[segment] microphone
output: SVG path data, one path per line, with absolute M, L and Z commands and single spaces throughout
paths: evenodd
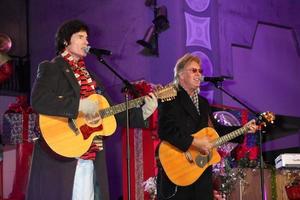
M 201 78 L 201 82 L 210 82 L 214 83 L 219 82 L 223 82 L 225 80 L 231 80 L 234 78 L 232 77 L 227 76 L 211 77 L 206 77 L 202 76 Z
M 94 55 L 98 57 L 102 56 L 103 55 L 112 55 L 112 52 L 108 50 L 104 49 L 93 48 L 90 46 L 86 46 L 88 47 L 84 48 L 85 53 L 89 53 Z

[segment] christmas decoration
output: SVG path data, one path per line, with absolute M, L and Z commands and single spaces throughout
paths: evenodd
M 13 187 L 8 200 L 25 200 L 25 193 L 27 185 L 28 175 L 31 161 L 31 157 L 33 149 L 33 141 L 37 139 L 39 134 L 36 121 L 37 119 L 37 114 L 33 112 L 32 108 L 27 105 L 27 96 L 17 96 L 17 102 L 10 105 L 8 111 L 5 112 L 3 118 L 3 129 L 2 142 L 5 144 L 15 145 L 16 155 L 16 169 L 14 177 Z
M 150 196 L 150 199 L 153 200 L 155 199 L 157 194 L 156 181 L 157 177 L 155 176 L 156 177 L 152 177 L 148 178 L 145 182 L 143 182 L 144 191 L 148 192 Z
M 300 170 L 293 170 L 295 171 L 291 171 L 287 172 L 287 177 L 288 175 L 289 182 L 285 187 L 287 195 L 289 200 L 299 200 L 300 198 Z
M 10 61 L 9 55 L 8 57 L 5 53 L 1 53 L 0 51 L 0 84 L 4 82 L 9 79 L 13 72 L 13 67 L 11 62 Z
M 155 176 L 157 172 L 155 156 L 155 150 L 159 142 L 157 131 L 158 111 L 157 113 L 157 109 L 147 120 L 147 128 L 130 128 L 129 138 L 130 152 L 130 158 L 131 156 L 130 165 L 130 184 L 131 200 L 150 200 L 155 199 L 156 193 L 150 192 L 150 187 L 152 192 L 154 187 L 156 187 Z M 143 80 L 132 83 L 135 88 L 139 94 L 139 96 L 136 96 L 132 93 L 128 93 L 134 98 L 147 95 L 155 90 L 156 85 L 148 83 L 144 80 Z M 126 156 L 123 156 L 123 192 L 124 200 L 126 200 L 128 195 L 127 174 L 127 168 L 125 167 L 127 163 Z M 127 139 L 125 129 L 123 129 L 122 138 L 122 144 L 123 152 L 127 152 Z M 146 187 L 148 191 L 145 190 L 145 186 Z
M 154 84 L 148 83 L 144 80 L 139 80 L 141 81 L 133 82 L 132 84 L 137 92 L 139 96 L 144 96 L 147 95 L 154 90 L 156 86 Z M 134 98 L 137 98 L 138 96 L 137 96 L 130 91 L 130 93 L 129 91 L 130 95 Z
M 17 102 L 10 105 L 8 109 L 3 116 L 3 125 L 2 142 L 5 144 L 21 144 L 25 142 L 32 142 L 39 137 L 39 129 L 36 122 L 38 115 L 34 112 L 33 112 L 32 108 L 28 106 L 27 101 L 27 96 L 17 96 Z

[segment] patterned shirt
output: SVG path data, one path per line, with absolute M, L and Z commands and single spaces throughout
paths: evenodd
M 199 97 L 198 96 L 199 90 L 195 90 L 191 96 L 190 97 L 195 106 L 197 110 L 199 115 L 200 115 L 199 104 Z

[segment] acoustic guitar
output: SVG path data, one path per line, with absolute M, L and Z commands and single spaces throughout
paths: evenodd
M 97 94 L 93 94 L 87 98 L 98 103 L 100 109 L 94 116 L 87 116 L 80 112 L 76 119 L 71 119 L 63 117 L 45 115 L 41 114 L 39 116 L 39 122 L 41 133 L 47 144 L 53 151 L 62 156 L 72 158 L 79 157 L 85 153 L 89 148 L 95 136 L 110 136 L 115 132 L 117 125 L 114 115 L 126 110 L 126 103 L 123 103 L 116 105 L 110 107 L 109 103 L 104 96 Z M 174 98 L 177 94 L 176 88 L 172 85 L 168 85 L 153 92 L 157 98 L 163 101 L 168 101 Z M 130 109 L 139 106 L 143 104 L 145 96 L 128 101 L 128 108 Z
M 214 129 L 210 127 L 206 127 L 197 132 L 192 136 L 200 139 L 206 136 L 210 138 L 214 145 L 212 149 L 208 155 L 203 155 L 192 146 L 185 152 L 183 152 L 177 148 L 166 141 L 162 141 L 158 148 L 159 158 L 160 162 L 166 174 L 171 181 L 175 184 L 181 186 L 186 186 L 190 185 L 196 181 L 203 173 L 209 166 L 220 162 L 221 158 L 217 150 L 217 147 L 249 131 L 248 127 L 243 127 L 236 130 L 221 137 L 217 133 Z M 256 121 L 260 124 L 265 125 L 270 122 L 272 124 L 275 119 L 274 113 L 269 112 L 265 112 L 260 115 Z

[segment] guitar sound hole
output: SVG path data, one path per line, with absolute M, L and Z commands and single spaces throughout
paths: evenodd
M 202 155 L 200 154 L 196 156 L 195 161 L 195 162 L 197 165 L 198 166 L 202 168 L 203 167 L 207 164 L 210 158 L 210 155 Z
M 85 120 L 87 123 L 88 124 L 91 126 L 96 125 L 102 120 L 99 114 L 97 113 L 93 113 L 95 114 L 88 114 L 84 116 Z

